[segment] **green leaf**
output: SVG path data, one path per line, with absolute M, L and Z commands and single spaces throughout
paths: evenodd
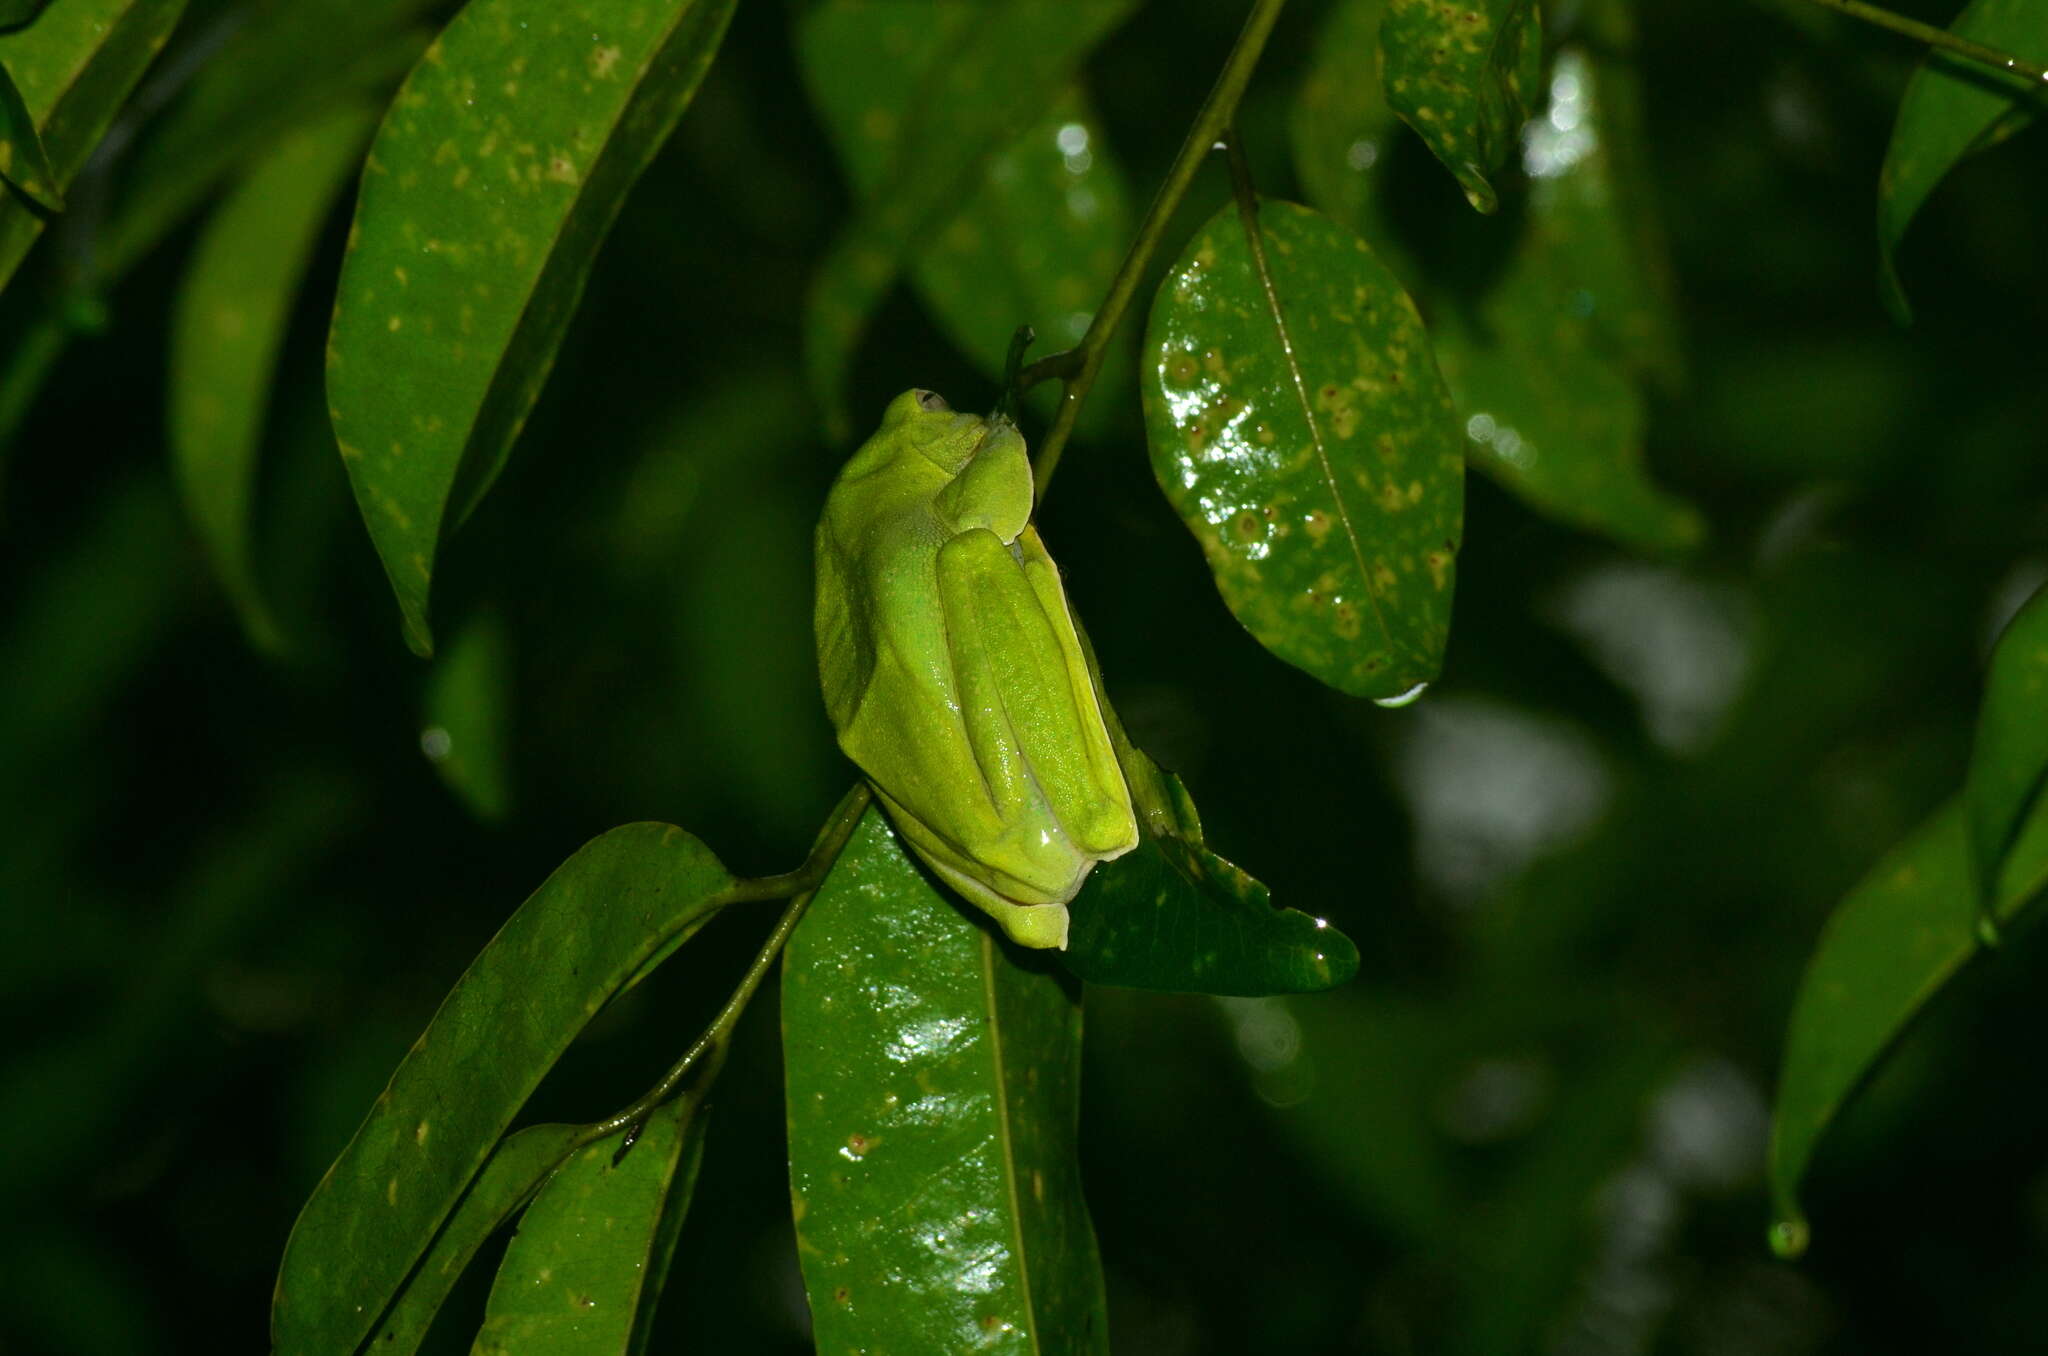
M 720 908 L 736 883 L 699 841 L 671 825 L 635 824 L 613 830 L 581 848 L 522 905 L 457 983 L 356 1134 L 308 1201 L 288 1242 L 273 1302 L 272 1347 L 281 1354 L 351 1349 L 372 1328 L 526 1099 L 586 1023 L 670 941 Z
M 1542 78 L 1542 22 L 1534 0 L 1389 0 L 1380 31 L 1383 82 L 1388 102 L 1454 175 L 1472 205 L 1481 212 L 1494 212 L 1499 202 L 1490 178 L 1506 163 L 1540 90 Z
M 141 260 L 227 177 L 308 121 L 369 100 L 381 107 L 424 49 L 430 35 L 412 25 L 440 0 L 291 0 L 251 7 L 181 93 L 143 129 L 121 173 L 117 199 L 96 252 L 96 266 L 108 280 L 117 279 Z
M 923 75 L 901 129 L 890 136 L 887 170 L 877 173 L 863 163 L 881 147 L 854 149 L 855 134 L 841 129 L 841 140 L 857 187 L 872 181 L 864 209 L 820 266 L 806 312 L 806 367 L 835 441 L 851 436 L 845 388 L 850 357 L 869 320 L 913 254 L 922 255 L 967 204 L 990 192 L 989 211 L 1028 210 L 1058 193 L 1023 183 L 990 191 L 986 185 L 1034 128 L 1051 117 L 1089 51 L 1132 10 L 1132 0 L 1091 0 L 1055 5 L 1039 0 L 998 0 L 985 6 L 963 6 L 944 20 L 938 7 L 925 6 L 927 24 L 948 26 L 949 39 L 939 56 L 925 55 L 926 38 L 898 4 L 836 6 L 819 21 L 822 33 L 864 21 L 883 24 L 912 49 L 870 73 L 874 81 L 907 81 Z M 976 307 L 949 281 L 941 318 L 977 330 L 966 349 L 972 354 L 1000 353 L 1021 316 L 1010 314 L 993 337 L 981 335 L 979 314 L 996 315 L 995 305 Z M 868 81 L 820 84 L 819 101 L 834 108 L 873 96 Z M 1047 262 L 1045 275 L 1030 282 L 1034 308 L 1043 290 L 1058 289 L 1072 261 Z M 1016 249 L 1010 268 L 1034 270 L 1022 252 L 1025 226 L 1005 219 L 1003 233 L 1017 232 L 1015 246 L 992 245 L 996 255 Z M 984 240 L 964 236 L 943 249 L 984 248 Z M 1026 164 L 1047 167 L 1042 139 Z
M 1982 905 L 1988 910 L 1995 902 L 1995 887 L 2014 839 L 2048 783 L 2048 587 L 2038 590 L 2004 628 L 1992 656 L 1965 789 L 1973 873 Z
M 505 1138 L 497 1146 L 374 1331 L 369 1347 L 380 1356 L 411 1356 L 427 1337 L 435 1318 L 465 1269 L 485 1242 L 526 1203 L 569 1154 L 584 1126 L 551 1124 L 530 1127 Z
M 1361 238 L 1307 208 L 1269 201 L 1258 214 L 1270 289 L 1264 285 L 1236 207 L 1225 207 L 1202 228 L 1159 288 L 1147 331 L 1142 385 L 1153 468 L 1162 489 L 1202 545 L 1225 602 L 1264 647 L 1330 685 L 1353 695 L 1391 699 L 1436 676 L 1447 639 L 1456 554 L 1462 526 L 1462 459 L 1453 408 L 1413 303 Z
M 1930 51 L 1905 88 L 1878 184 L 1878 234 L 1880 250 L 1880 290 L 1888 307 L 1902 324 L 1910 320 L 1911 309 L 1897 271 L 1896 251 L 1915 215 L 1947 173 L 1966 156 L 2005 138 L 2038 116 L 2044 106 L 2042 94 L 2022 79 L 1944 52 Z M 2038 62 L 2048 58 L 2048 11 L 2034 0 L 1972 0 L 1949 27 L 1954 34 Z
M 870 808 L 787 948 L 782 1002 L 792 1190 L 800 1257 L 819 1351 L 1107 1352 L 1103 1281 L 1081 1188 L 1075 1143 L 1081 1030 L 1079 1003 L 1039 955 L 1024 957 L 943 895 L 906 854 L 880 812 Z
M 1393 232 L 1387 219 L 1382 180 L 1402 123 L 1386 100 L 1377 69 L 1377 42 L 1386 0 L 1337 0 L 1314 42 L 1314 61 L 1296 94 L 1288 126 L 1293 163 L 1308 203 L 1362 235 L 1399 276 L 1412 281 L 1416 275 L 1409 262 L 1396 256 Z
M 471 0 L 408 77 L 372 148 L 339 290 L 329 348 L 328 389 L 336 433 L 365 521 L 399 602 L 408 644 L 422 656 L 430 654 L 429 591 L 440 539 L 472 510 L 500 469 L 548 374 L 597 252 L 625 197 L 690 101 L 724 34 L 734 0 Z
M 52 0 L 0 0 L 0 29 L 12 29 L 31 23 Z
M 938 211 L 908 270 L 920 296 L 952 340 L 992 379 L 1001 379 L 1010 334 L 1020 322 L 1034 325 L 1041 343 L 1057 350 L 1078 343 L 1127 246 L 1132 226 L 1128 188 L 1085 93 L 1071 85 L 1027 130 L 990 150 L 951 212 Z M 799 31 L 799 52 L 807 87 L 861 202 L 870 211 L 886 189 L 904 144 L 951 117 L 944 66 L 984 20 L 973 6 L 933 6 L 929 0 L 834 0 L 806 14 Z
M 85 163 L 137 81 L 158 52 L 183 10 L 183 0 L 69 0 L 51 7 L 29 26 L 0 35 L 0 64 L 13 79 L 25 116 L 41 138 L 52 193 L 62 194 Z M 0 194 L 0 286 L 5 286 L 44 227 L 44 214 L 23 201 Z
M 625 1157 L 615 1162 L 618 1140 L 598 1140 L 570 1158 L 546 1183 L 523 1216 L 495 1280 L 474 1356 L 520 1356 L 524 1353 L 576 1356 L 642 1351 L 701 1162 L 707 1118 L 698 1114 L 701 1097 L 684 1095 L 656 1110 Z
M 509 768 L 511 687 L 512 681 L 509 636 L 500 616 L 489 612 L 467 623 L 435 662 L 425 691 L 421 747 L 446 785 L 481 821 L 496 822 L 508 815 L 512 801 L 512 781 Z
M 44 209 L 55 212 L 63 209 L 62 194 L 38 132 L 36 122 L 4 67 L 0 67 L 0 177 Z
M 1272 906 L 1267 887 L 1206 847 L 1196 808 L 1179 778 L 1161 769 L 1131 743 L 1111 712 L 1111 733 L 1143 829 L 1138 846 L 1118 859 L 1096 864 L 1072 904 L 1068 948 L 1059 957 L 1070 973 L 1094 983 L 1155 990 L 1249 996 L 1318 991 L 1346 983 L 1357 974 L 1358 952 L 1350 939 L 1320 918 Z
M 265 603 L 255 567 L 252 508 L 271 382 L 298 290 L 323 225 L 374 124 L 374 109 L 355 104 L 298 127 L 253 165 L 243 181 L 212 217 L 194 249 L 174 314 L 171 338 L 168 430 L 173 465 L 188 512 L 253 645 L 275 653 L 283 641 Z
M 1808 1227 L 1798 1207 L 1797 1189 L 1821 1138 L 1847 1100 L 1926 1005 L 1982 946 L 1970 864 L 1968 808 L 1962 796 L 1947 802 L 1877 865 L 1839 906 L 1826 925 L 1800 985 L 1788 1029 L 1772 1129 L 1769 1170 L 1775 1214 L 1771 1242 L 1782 1255 L 1796 1256 L 1807 1244 Z M 1994 918 L 2007 927 L 2039 898 L 2048 881 L 2048 816 L 2038 802 L 2005 859 L 1995 893 Z

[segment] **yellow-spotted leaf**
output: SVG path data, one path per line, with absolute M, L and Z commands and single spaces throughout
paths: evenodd
M 1796 1192 L 1825 1130 L 1922 1010 L 1984 945 L 1971 868 L 1967 804 L 1958 796 L 1939 809 L 1878 864 L 1838 907 L 1823 932 L 1801 982 L 1790 1019 L 1776 1099 L 1768 1166 L 1775 1216 L 1769 1237 L 1780 1255 L 1796 1256 L 1806 1248 L 1809 1232 Z M 2038 800 L 2005 858 L 1990 908 L 1997 925 L 2007 926 L 2048 889 L 2048 816 Z
M 1483 213 L 1496 210 L 1499 198 L 1491 180 L 1515 150 L 1517 137 L 1541 92 L 1542 24 L 1536 0 L 1388 0 L 1380 31 L 1383 82 L 1388 102 L 1453 173 L 1472 205 Z
M 329 343 L 328 390 L 335 431 L 366 524 L 397 597 L 409 646 L 430 654 L 429 591 L 441 538 L 468 514 L 497 475 L 544 383 L 599 247 L 631 188 L 687 106 L 722 39 L 735 0 L 470 0 L 410 74 L 371 148 Z
M 300 284 L 321 230 L 373 127 L 375 110 L 366 105 L 343 106 L 288 133 L 260 158 L 208 222 L 192 254 L 172 322 L 168 430 L 174 467 L 185 506 L 253 645 L 274 653 L 283 643 L 262 593 L 255 563 L 253 501 L 272 376 Z
M 1462 456 L 1453 407 L 1414 304 L 1361 238 L 1326 217 L 1294 204 L 1270 201 L 1260 206 L 1256 242 L 1234 205 L 1218 213 L 1199 231 L 1159 288 L 1145 338 L 1142 385 L 1152 463 L 1157 481 L 1202 546 L 1226 604 L 1266 649 L 1343 692 L 1382 700 L 1399 696 L 1437 675 L 1446 642 L 1463 511 Z
M 44 162 L 36 168 L 45 194 L 60 198 L 97 145 L 138 79 L 157 54 L 184 9 L 184 0 L 66 0 L 51 6 L 24 27 L 0 33 L 0 61 L 20 99 L 16 118 L 26 122 L 41 141 Z M 0 194 L 0 287 L 14 274 L 44 226 L 46 210 L 14 195 Z M 10 140 L 10 162 L 19 171 L 27 162 L 29 153 Z

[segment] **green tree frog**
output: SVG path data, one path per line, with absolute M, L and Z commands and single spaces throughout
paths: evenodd
M 1132 800 L 1107 730 L 1102 699 L 1055 566 L 1030 522 L 1034 484 L 1023 438 L 1009 418 L 957 413 L 936 393 L 912 389 L 889 403 L 879 430 L 848 460 L 828 496 L 816 536 L 816 633 L 824 698 L 841 747 L 864 771 L 903 838 L 943 881 L 992 915 L 1010 937 L 1026 947 L 1065 948 L 1069 903 L 1096 862 L 1120 856 L 1138 843 Z

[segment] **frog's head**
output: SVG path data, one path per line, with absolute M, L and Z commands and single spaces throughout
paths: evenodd
M 942 396 L 926 389 L 910 389 L 892 400 L 884 414 L 881 429 L 901 446 L 907 446 L 951 477 L 959 474 L 979 453 L 1002 440 L 1022 440 L 1012 421 L 998 416 L 993 418 L 954 411 Z

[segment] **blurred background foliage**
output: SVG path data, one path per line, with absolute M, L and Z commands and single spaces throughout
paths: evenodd
M 2039 404 L 2048 183 L 2037 133 L 1970 160 L 1934 195 L 1901 254 L 1916 323 L 1895 327 L 1878 300 L 1873 186 L 1913 50 L 1795 0 L 1639 4 L 1647 167 L 1673 264 L 1685 377 L 1652 387 L 1643 427 L 1656 481 L 1702 510 L 1705 542 L 1685 557 L 1640 556 L 1541 516 L 1475 476 L 1444 679 L 1399 712 L 1340 697 L 1266 655 L 1229 619 L 1197 551 L 1150 483 L 1130 377 L 1102 389 L 1041 519 L 1133 738 L 1187 778 L 1217 848 L 1360 941 L 1364 972 L 1348 991 L 1288 1001 L 1091 993 L 1082 1143 L 1119 1350 L 1156 1354 L 1264 1351 L 1797 1353 L 2016 1350 L 2048 1293 L 2048 1090 L 2033 1076 L 2043 940 L 2022 934 L 1947 995 L 1839 1127 L 1808 1189 L 1814 1250 L 1796 1267 L 1769 1258 L 1761 1170 L 1768 1098 L 1795 982 L 1828 910 L 1868 865 L 1961 781 L 1990 638 L 2048 570 L 2048 467 Z M 164 73 L 207 61 L 246 7 L 194 3 L 134 106 L 0 304 L 0 470 L 0 997 L 10 1035 L 0 1067 L 0 1339 L 10 1351 L 121 1353 L 255 1350 L 289 1222 L 454 977 L 520 899 L 584 840 L 630 819 L 684 824 L 743 874 L 791 866 L 847 781 L 817 699 L 810 635 L 810 528 L 836 463 L 802 383 L 804 289 L 857 191 L 803 98 L 788 6 L 745 4 L 695 105 L 626 206 L 510 470 L 442 557 L 439 659 L 412 659 L 332 446 L 320 359 L 346 217 L 333 212 L 287 335 L 267 415 L 255 566 L 281 640 L 273 656 L 252 649 L 184 514 L 168 466 L 166 337 L 199 230 L 181 207 L 124 216 L 116 189 L 143 169 L 208 185 L 261 149 L 255 137 L 151 138 Z M 776 1029 L 765 1004 L 741 1028 L 661 1323 L 702 1350 L 804 1351 L 808 1329 L 786 1204 Z M 1084 68 L 1097 126 L 1145 200 L 1243 16 L 1241 4 L 1143 5 Z M 601 1020 L 539 1096 L 535 1117 L 589 1117 L 647 1083 L 710 1012 L 757 938 L 729 918 Z M 854 354 L 851 408 L 870 412 L 913 381 L 980 408 L 992 385 L 906 286 Z M 1290 5 L 1243 108 L 1243 135 L 1262 190 L 1294 195 L 1288 130 L 1329 4 Z M 1383 150 L 1393 257 L 1445 247 L 1473 220 L 1453 180 L 1405 134 Z M 1172 240 L 1228 198 L 1220 166 L 1204 175 Z M 389 91 L 409 54 L 352 77 Z

